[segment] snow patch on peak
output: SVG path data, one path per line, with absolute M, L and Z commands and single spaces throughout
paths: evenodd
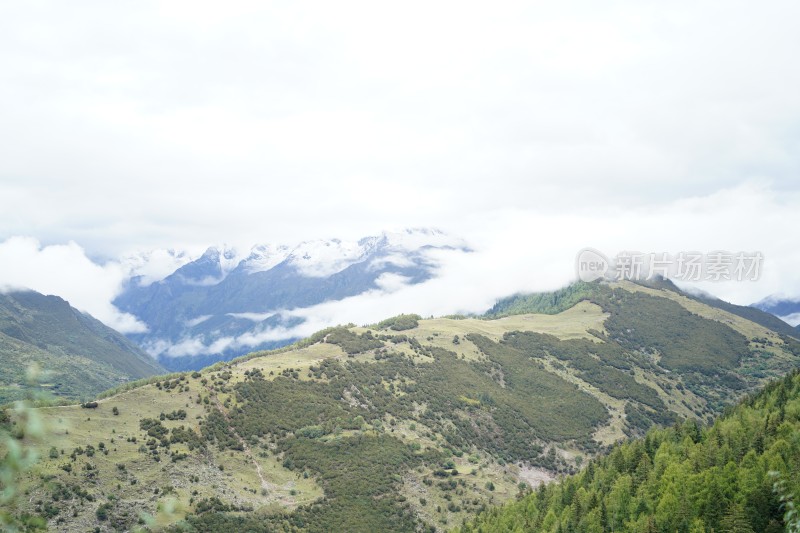
M 343 270 L 352 264 L 362 261 L 365 257 L 374 247 L 371 242 L 361 244 L 364 240 L 357 242 L 334 239 L 330 240 L 320 240 L 303 242 L 294 249 L 289 256 L 289 262 L 303 275 L 309 277 L 327 277 Z
M 200 255 L 181 250 L 159 249 L 132 254 L 122 258 L 121 262 L 127 270 L 131 278 L 138 277 L 137 284 L 144 287 L 174 275 L 179 282 L 187 285 L 208 286 L 219 284 L 234 270 L 247 275 L 267 271 L 284 262 L 292 266 L 303 276 L 317 278 L 331 276 L 356 263 L 371 260 L 370 268 L 375 269 L 390 265 L 401 267 L 413 266 L 414 261 L 409 255 L 435 249 L 453 249 L 470 251 L 463 240 L 432 228 L 408 228 L 384 232 L 355 241 L 346 241 L 338 239 L 305 241 L 294 247 L 274 244 L 257 244 L 245 250 L 222 244 L 208 247 Z
M 184 284 L 198 286 L 209 286 L 218 284 L 243 261 L 241 255 L 235 248 L 224 246 L 211 246 L 197 259 L 186 264 L 172 274 Z
M 215 246 L 209 247 L 203 255 L 201 259 L 206 259 L 219 264 L 221 276 L 220 281 L 236 268 L 243 259 L 242 254 L 234 248 L 223 245 L 219 247 Z
M 275 246 L 267 244 L 254 245 L 247 258 L 243 260 L 240 266 L 248 274 L 269 270 L 281 263 L 288 257 L 291 250 L 288 246 L 282 245 Z
M 309 277 L 327 277 L 343 270 L 349 266 L 373 258 L 369 268 L 380 268 L 389 264 L 402 267 L 411 266 L 415 263 L 409 258 L 408 254 L 428 249 L 450 249 L 469 250 L 464 241 L 447 234 L 437 229 L 423 228 L 411 228 L 397 231 L 383 232 L 379 235 L 366 237 L 355 242 L 336 239 L 304 242 L 291 251 L 288 257 L 289 262 L 303 275 Z

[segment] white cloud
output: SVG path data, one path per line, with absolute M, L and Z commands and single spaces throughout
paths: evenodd
M 242 312 L 237 313 L 227 313 L 227 315 L 236 318 L 240 318 L 248 320 L 255 322 L 261 322 L 275 315 L 275 312 L 262 313 Z
M 195 318 L 186 321 L 185 324 L 187 327 L 192 328 L 210 319 L 214 315 L 202 315 Z
M 407 287 L 412 278 L 389 272 L 385 272 L 376 278 L 375 283 L 382 292 L 389 293 L 395 292 Z
M 191 255 L 185 251 L 178 251 L 171 249 L 155 249 L 144 252 L 124 254 L 119 261 L 126 270 L 129 277 L 139 277 L 139 285 L 146 286 L 163 279 L 188 262 L 192 259 Z
M 124 270 L 118 263 L 97 264 L 91 261 L 80 246 L 73 242 L 63 245 L 42 246 L 35 238 L 14 237 L 0 243 L 0 287 L 6 290 L 30 289 L 46 294 L 55 294 L 67 300 L 73 306 L 90 314 L 123 333 L 146 332 L 146 326 L 130 314 L 122 313 L 110 303 L 118 293 L 125 276 Z
M 792 313 L 792 314 L 785 316 L 779 317 L 783 320 L 793 326 L 797 326 L 800 325 L 800 313 Z
M 411 266 L 415 263 L 407 256 L 399 253 L 394 253 L 381 257 L 377 258 L 371 261 L 369 265 L 369 269 L 374 270 L 378 270 L 388 265 L 391 265 L 399 267 L 406 267 Z
M 0 162 L 0 238 L 31 234 L 47 242 L 78 241 L 94 256 L 116 257 L 128 248 L 181 248 L 236 238 L 248 242 L 296 242 L 310 236 L 352 238 L 399 225 L 448 226 L 467 237 L 468 218 L 509 209 L 556 213 L 584 208 L 654 203 L 708 193 L 755 178 L 772 179 L 777 190 L 797 189 L 800 70 L 791 68 L 800 49 L 796 28 L 800 5 L 790 1 L 641 3 L 632 0 L 612 3 L 511 1 L 492 5 L 458 2 L 318 2 L 295 4 L 238 2 L 190 4 L 58 2 L 4 4 L 0 9 L 0 144 L 5 150 Z
M 196 337 L 183 340 L 177 343 L 171 343 L 165 340 L 152 341 L 142 346 L 148 353 L 154 357 L 163 354 L 172 357 L 179 357 L 209 353 L 209 348 L 203 342 L 201 338 Z

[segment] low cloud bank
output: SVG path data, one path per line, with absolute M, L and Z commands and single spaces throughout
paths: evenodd
M 796 327 L 796 326 L 800 325 L 800 313 L 792 313 L 792 314 L 785 316 L 779 317 L 783 320 L 791 325 Z
M 0 244 L 0 290 L 6 292 L 26 289 L 62 297 L 77 309 L 89 313 L 109 326 L 123 333 L 137 333 L 147 331 L 147 326 L 132 315 L 119 311 L 111 302 L 118 293 L 129 272 L 118 262 L 109 262 L 101 265 L 88 258 L 83 248 L 74 242 L 44 246 L 36 239 L 28 237 L 11 237 Z
M 610 255 L 626 250 L 677 253 L 681 251 L 761 251 L 765 257 L 759 281 L 699 282 L 688 286 L 739 304 L 749 304 L 775 293 L 800 296 L 800 250 L 796 246 L 794 233 L 785 229 L 800 227 L 800 213 L 795 208 L 800 198 L 797 194 L 778 193 L 763 183 L 753 182 L 705 196 L 688 198 L 676 202 L 613 212 L 595 211 L 560 215 L 540 214 L 527 210 L 499 210 L 477 220 L 464 221 L 445 230 L 466 238 L 471 254 L 450 250 L 429 250 L 430 260 L 438 266 L 434 279 L 412 286 L 402 276 L 386 275 L 379 280 L 378 288 L 359 295 L 306 308 L 275 310 L 287 325 L 261 330 L 257 321 L 263 317 L 253 315 L 254 329 L 242 336 L 219 339 L 209 346 L 196 337 L 177 344 L 161 342 L 148 347 L 151 352 L 175 356 L 214 353 L 231 349 L 249 349 L 265 342 L 304 337 L 324 327 L 343 323 L 369 324 L 400 313 L 417 313 L 424 316 L 484 312 L 500 298 L 519 292 L 552 291 L 576 279 L 574 262 L 577 252 L 588 245 Z M 7 288 L 24 287 L 60 296 L 124 333 L 141 332 L 145 326 L 131 315 L 121 313 L 111 303 L 132 270 L 122 262 L 94 263 L 76 243 L 44 246 L 32 238 L 13 237 L 0 244 L 0 284 Z

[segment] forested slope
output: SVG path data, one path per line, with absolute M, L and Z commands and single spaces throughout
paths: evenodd
M 770 384 L 760 393 L 749 397 L 708 428 L 702 428 L 694 421 L 687 421 L 666 429 L 653 429 L 643 438 L 617 446 L 606 456 L 590 461 L 581 473 L 537 490 L 514 504 L 484 512 L 473 522 L 461 528 L 459 533 L 528 532 L 702 532 L 711 531 L 745 533 L 786 531 L 784 516 L 791 508 L 791 497 L 800 493 L 800 374 L 796 371 Z

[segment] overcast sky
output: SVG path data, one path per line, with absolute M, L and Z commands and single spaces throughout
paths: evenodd
M 708 290 L 745 304 L 777 291 L 800 297 L 796 236 L 800 221 L 800 37 L 800 3 L 787 1 L 735 2 L 434 2 L 421 2 L 3 2 L 0 9 L 0 282 L 59 293 L 112 323 L 110 301 L 124 274 L 114 260 L 131 251 L 162 247 L 197 250 L 214 243 L 292 242 L 320 238 L 356 238 L 390 228 L 435 226 L 470 241 L 476 251 L 468 263 L 445 261 L 436 297 L 420 307 L 469 309 L 513 290 L 553 288 L 572 279 L 574 254 L 585 245 L 609 251 L 763 250 L 767 261 L 760 283 L 716 285 Z M 463 282 L 476 288 L 471 299 L 464 295 Z

